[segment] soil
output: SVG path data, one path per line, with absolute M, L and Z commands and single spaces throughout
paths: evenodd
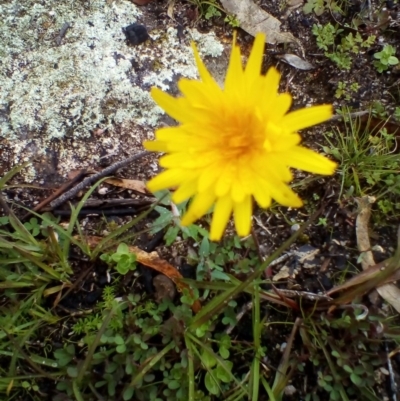
M 364 37 L 373 34 L 378 35 L 375 44 L 368 50 L 353 55 L 353 67 L 347 71 L 338 68 L 317 46 L 312 30 L 313 24 L 339 23 L 346 32 L 357 32 L 351 26 L 355 17 L 360 14 L 366 2 L 350 1 L 342 15 L 328 11 L 317 17 L 314 13 L 305 15 L 300 7 L 290 10 L 279 1 L 260 0 L 255 3 L 282 22 L 281 30 L 291 32 L 302 45 L 267 45 L 264 69 L 274 66 L 282 73 L 281 89 L 289 91 L 293 96 L 293 109 L 312 104 L 333 103 L 336 109 L 347 106 L 354 112 L 367 110 L 374 101 L 379 101 L 390 115 L 400 103 L 400 69 L 394 69 L 386 73 L 378 73 L 373 66 L 373 54 L 382 49 L 382 43 L 389 43 L 400 49 L 399 3 L 371 1 L 372 20 L 365 19 L 356 30 Z M 265 278 L 276 277 L 276 289 L 322 294 L 337 284 L 339 275 L 342 281 L 353 276 L 360 269 L 355 230 L 357 207 L 354 199 L 340 196 L 341 187 L 340 176 L 329 178 L 315 178 L 295 189 L 306 202 L 306 207 L 299 210 L 285 210 L 275 207 L 270 211 L 256 210 L 254 229 L 258 242 L 255 247 L 260 257 L 267 257 L 295 232 L 297 225 L 307 222 L 312 212 L 319 211 L 318 219 L 311 224 L 300 238 L 287 251 L 288 257 L 265 272 Z M 71 258 L 74 274 L 71 279 L 75 286 L 65 291 L 55 310 L 59 316 L 70 316 L 69 325 L 74 324 L 74 317 L 89 312 L 101 299 L 103 289 L 110 281 L 107 265 L 102 261 L 89 262 L 74 248 Z M 155 0 L 142 7 L 145 15 L 142 22 L 151 27 L 175 26 L 184 41 L 186 29 L 195 26 L 202 32 L 214 31 L 226 48 L 217 67 L 214 59 L 207 60 L 211 70 L 220 75 L 228 59 L 232 30 L 220 17 L 208 21 L 201 17 L 197 8 L 189 2 L 177 1 L 174 5 L 174 21 L 168 17 L 168 2 Z M 17 186 L 4 192 L 8 200 L 32 208 L 68 179 L 58 168 L 60 139 L 52 143 L 47 152 L 47 156 L 35 162 L 37 175 L 31 187 L 17 187 L 25 181 L 22 175 L 13 181 Z M 182 275 L 193 279 L 197 268 L 189 263 L 188 250 L 200 246 L 191 240 L 177 240 L 171 247 L 165 244 L 164 231 L 155 235 L 144 232 L 160 216 L 154 211 L 132 231 L 138 233 L 136 245 L 149 252 L 157 251 L 162 258 L 181 269 Z M 144 293 L 158 301 L 166 297 L 180 302 L 170 281 L 141 265 L 139 278 L 134 274 L 127 274 L 118 286 L 119 292 L 116 296 L 122 297 L 133 291 Z M 291 352 L 299 362 L 306 361 L 304 372 L 295 372 L 289 384 L 297 390 L 292 396 L 289 390 L 283 400 L 299 400 L 316 391 L 318 368 L 308 360 L 302 338 L 297 334 Z M 373 218 L 372 246 L 377 245 L 374 256 L 377 263 L 393 255 L 397 242 L 396 218 L 379 215 Z M 291 326 L 276 326 L 270 325 L 261 339 L 269 351 L 262 361 L 271 379 L 280 363 L 284 346 L 291 334 Z M 131 207 L 126 207 L 126 215 L 82 216 L 81 223 L 86 235 L 103 235 L 111 222 L 119 226 L 129 221 L 137 215 Z M 145 181 L 155 174 L 157 157 L 151 155 L 118 171 L 117 177 Z M 133 199 L 152 202 L 151 196 L 105 184 L 91 198 L 100 200 L 115 199 Z M 294 321 L 310 309 L 305 298 L 304 310 L 287 312 L 289 308 L 272 306 L 263 301 L 262 312 L 269 322 Z M 323 131 L 344 132 L 342 123 L 337 121 L 328 123 L 302 133 L 305 144 L 320 151 L 319 145 L 324 143 Z M 125 127 L 119 141 L 126 141 L 125 153 L 105 157 L 89 167 L 99 170 L 140 150 L 140 140 L 125 136 Z M 251 325 L 251 313 L 247 313 L 232 332 L 236 342 L 251 343 L 253 339 L 249 329 Z M 313 64 L 315 68 L 308 71 L 299 70 L 282 61 L 281 56 L 288 53 L 296 54 Z M 339 80 L 347 84 L 358 83 L 359 89 L 347 100 L 335 98 L 335 94 Z M 382 399 L 395 400 L 393 391 L 387 384 L 388 377 L 374 387 Z M 254 37 L 239 29 L 237 41 L 245 54 L 249 52 Z M 366 295 L 361 302 L 372 310 L 388 313 L 379 298 L 373 303 Z M 60 326 L 60 331 L 42 334 L 51 336 L 54 343 L 62 343 L 70 330 Z M 390 19 L 389 25 L 379 26 L 378 12 L 385 5 Z M 87 143 L 94 153 L 108 155 L 97 144 L 94 133 Z M 400 361 L 398 357 L 392 360 L 395 380 L 400 389 Z M 244 295 L 237 299 L 237 311 L 246 306 L 251 298 Z M 302 183 L 306 175 L 297 172 L 295 183 Z M 13 167 L 3 158 L 3 172 Z M 43 390 L 52 400 L 52 385 L 49 381 L 49 389 Z M 388 342 L 388 353 L 395 348 L 395 343 Z M 74 144 L 65 138 L 64 148 Z M 260 393 L 260 400 L 268 399 L 266 393 Z M 49 305 L 55 301 L 55 296 L 48 299 Z M 233 232 L 232 227 L 228 227 L 227 236 Z M 201 223 L 207 227 L 207 219 Z M 386 351 L 383 345 L 379 353 Z M 67 205 L 59 210 L 68 210 Z M 228 263 L 225 272 L 230 272 Z M 235 364 L 244 364 L 238 359 Z

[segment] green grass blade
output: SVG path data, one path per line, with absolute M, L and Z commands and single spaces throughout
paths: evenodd
M 84 205 L 90 196 L 99 185 L 103 182 L 109 177 L 104 177 L 91 186 L 82 198 L 75 209 L 70 203 L 70 205 L 72 212 L 70 217 L 70 221 L 68 227 L 66 231 L 67 233 L 67 238 L 66 242 L 63 247 L 64 256 L 67 260 L 69 254 L 70 244 L 70 240 L 72 237 L 72 233 L 75 226 L 77 229 L 81 239 L 81 243 L 80 247 L 85 254 L 90 255 L 90 249 L 86 246 L 86 242 L 84 240 L 83 235 L 80 228 L 78 218 L 79 218 L 79 214 Z
M 188 353 L 188 391 L 189 389 L 188 396 L 188 401 L 195 401 L 195 385 L 194 364 L 194 360 L 193 345 L 189 337 L 185 335 L 184 338 L 186 346 Z
M 261 335 L 262 327 L 260 319 L 260 302 L 259 285 L 256 281 L 253 286 L 254 290 L 253 301 L 253 328 L 254 348 L 255 354 L 251 366 L 250 381 L 251 397 L 252 401 L 258 401 L 259 394 L 260 378 L 260 369 L 261 347 Z
M 175 347 L 175 342 L 172 341 L 159 352 L 153 356 L 150 360 L 146 361 L 141 367 L 141 369 L 139 373 L 135 373 L 135 377 L 130 381 L 129 387 L 135 387 L 137 383 L 139 383 L 144 377 L 147 373 L 149 371 L 153 368 L 155 364 L 159 362 L 165 355 Z
M 12 179 L 13 176 L 17 174 L 24 168 L 28 165 L 30 164 L 30 162 L 26 162 L 22 164 L 14 167 L 9 171 L 1 178 L 0 179 L 0 191 L 10 179 Z

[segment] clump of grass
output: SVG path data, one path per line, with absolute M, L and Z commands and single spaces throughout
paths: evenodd
M 399 178 L 400 164 L 400 156 L 398 152 L 395 134 L 388 132 L 384 123 L 374 128 L 371 114 L 366 121 L 356 118 L 347 117 L 349 113 L 345 110 L 343 126 L 337 127 L 335 131 L 326 132 L 324 136 L 329 145 L 323 146 L 323 150 L 335 158 L 339 163 L 339 171 L 341 186 L 339 197 L 341 197 L 345 191 L 358 196 L 369 194 L 378 197 L 385 195 L 396 196 L 400 194 L 400 182 Z

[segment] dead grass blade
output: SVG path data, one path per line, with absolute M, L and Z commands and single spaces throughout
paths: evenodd
M 272 391 L 276 399 L 281 399 L 280 398 L 283 393 L 285 388 L 291 377 L 294 372 L 295 365 L 290 362 L 291 351 L 293 343 L 297 330 L 302 322 L 303 319 L 297 318 L 294 324 L 290 335 L 287 341 L 287 344 L 278 367 L 277 370 L 272 388 Z
M 123 188 L 132 190 L 141 194 L 148 195 L 152 196 L 152 194 L 147 190 L 145 182 L 140 180 L 127 179 L 119 178 L 108 178 L 104 181 L 108 184 Z
M 388 264 L 388 266 L 370 281 L 362 284 L 358 289 L 369 290 L 375 288 L 381 297 L 387 302 L 395 308 L 397 312 L 400 312 L 400 290 L 393 284 L 383 284 L 387 279 L 393 275 L 400 265 L 400 229 L 398 235 L 398 243 L 395 255 Z M 372 254 L 368 231 L 368 225 L 371 213 L 371 206 L 376 201 L 374 197 L 366 196 L 358 199 L 359 211 L 356 221 L 356 228 L 357 244 L 362 258 L 361 262 L 363 270 L 366 270 L 372 266 L 376 265 Z

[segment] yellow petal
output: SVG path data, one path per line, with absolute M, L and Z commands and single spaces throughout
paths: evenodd
M 161 157 L 159 161 L 160 166 L 164 167 L 165 168 L 182 168 L 186 167 L 184 166 L 186 155 L 182 153 L 172 153 Z
M 283 125 L 286 126 L 289 131 L 294 132 L 321 123 L 330 119 L 332 115 L 332 105 L 321 105 L 319 106 L 313 106 L 308 108 L 304 108 L 290 113 L 283 117 L 282 122 Z
M 265 82 L 266 82 L 265 86 L 266 88 L 271 94 L 272 95 L 276 96 L 278 93 L 280 78 L 280 74 L 276 68 L 272 67 L 270 68 L 269 68 L 264 78 Z
M 179 169 L 173 169 L 162 172 L 158 175 L 149 181 L 147 184 L 148 189 L 152 192 L 156 192 L 160 190 L 165 189 L 176 186 L 187 180 L 188 176 L 187 172 Z
M 221 102 L 221 98 L 222 90 L 217 86 L 213 88 L 208 85 L 206 85 L 202 82 L 181 78 L 178 83 L 178 88 L 182 93 L 189 101 L 192 106 L 198 111 L 202 110 L 206 112 L 205 116 L 210 118 L 214 117 L 215 107 Z
M 270 116 L 269 110 L 275 101 L 278 94 L 279 85 L 280 79 L 280 74 L 275 68 L 271 67 L 267 72 L 265 76 L 261 79 L 264 80 L 264 85 L 263 85 L 265 93 L 263 93 L 262 97 L 263 101 L 261 105 L 261 113 L 264 117 L 264 115 Z
M 182 142 L 187 142 L 188 138 L 188 134 L 178 127 L 165 127 L 157 129 L 155 135 L 158 140 L 165 141 L 167 141 L 176 140 L 177 136 Z
M 234 217 L 235 227 L 237 232 L 239 236 L 245 236 L 249 234 L 251 229 L 252 204 L 252 200 L 251 196 L 246 196 L 241 203 L 234 203 Z
M 215 241 L 219 241 L 222 236 L 226 226 L 228 222 L 232 211 L 233 203 L 231 197 L 227 195 L 218 199 L 216 202 L 212 219 L 210 233 L 210 240 Z
M 259 205 L 260 207 L 265 209 L 269 207 L 270 207 L 272 199 L 269 192 L 268 188 L 257 183 L 258 180 L 255 179 L 255 182 L 253 194 L 255 199 Z
M 241 183 L 237 177 L 232 181 L 231 190 L 231 194 L 232 198 L 235 203 L 239 203 L 242 202 L 246 195 L 242 188 Z
M 296 193 L 294 193 L 290 187 L 286 184 L 282 182 L 271 179 L 271 177 L 269 177 L 264 180 L 260 180 L 260 185 L 262 189 L 266 192 L 270 194 L 270 196 L 283 206 L 294 207 L 302 207 L 303 203 Z
M 291 106 L 292 102 L 292 96 L 288 93 L 283 93 L 276 97 L 273 104 L 272 103 L 271 108 L 269 114 L 274 121 L 278 120 L 278 121 L 287 113 Z
M 198 192 L 202 192 L 206 190 L 212 185 L 216 182 L 220 175 L 220 172 L 219 163 L 214 163 L 206 167 L 201 171 L 200 176 L 198 182 Z
M 252 80 L 254 81 L 250 83 L 247 86 L 246 104 L 252 112 L 259 120 L 263 120 L 265 116 L 263 114 L 262 107 L 260 107 L 260 99 L 265 99 L 265 90 L 264 85 L 265 83 L 263 77 L 260 76 Z
M 202 152 L 193 152 L 191 151 L 186 153 L 181 151 L 162 156 L 159 163 L 161 167 L 168 168 L 195 169 L 202 168 L 206 168 L 215 161 L 213 154 Z
M 245 74 L 248 79 L 253 79 L 261 74 L 261 70 L 263 58 L 264 49 L 265 45 L 265 35 L 261 33 L 258 33 L 255 38 L 251 52 L 245 69 Z
M 213 191 L 206 191 L 197 194 L 192 201 L 187 212 L 183 217 L 181 223 L 182 225 L 187 226 L 191 224 L 206 214 L 213 204 L 216 198 Z
M 168 151 L 172 152 L 183 151 L 187 152 L 189 148 L 190 149 L 198 149 L 200 150 L 204 148 L 206 149 L 210 147 L 205 143 L 205 139 L 198 136 L 194 136 L 181 127 L 170 127 L 166 128 L 163 128 L 156 131 L 156 136 L 157 140 L 161 142 L 166 143 L 168 147 Z
M 197 193 L 197 179 L 192 179 L 194 180 L 187 181 L 180 185 L 178 189 L 173 193 L 172 198 L 173 201 L 178 204 L 188 199 Z
M 213 78 L 202 61 L 197 49 L 193 41 L 191 45 L 193 50 L 197 67 L 199 71 L 199 74 L 202 80 L 206 84 L 210 86 L 211 87 L 218 87 L 218 85 Z
M 224 92 L 228 94 L 228 92 L 232 94 L 243 93 L 243 83 L 244 83 L 242 78 L 243 74 L 243 69 L 241 60 L 241 56 L 239 46 L 233 45 L 229 63 L 224 85 Z
M 168 144 L 165 142 L 154 140 L 156 141 L 145 141 L 144 140 L 143 145 L 146 150 L 158 152 L 166 152 L 168 149 Z
M 294 178 L 289 168 L 290 164 L 288 165 L 289 161 L 286 157 L 286 153 L 272 153 L 268 155 L 269 168 L 262 169 L 262 171 L 265 171 L 265 175 L 271 177 L 275 180 L 283 182 L 289 182 Z
M 186 100 L 183 98 L 175 98 L 155 87 L 151 88 L 151 95 L 154 100 L 166 113 L 179 122 L 190 121 L 193 116 L 193 111 L 188 109 Z
M 230 189 L 231 188 L 234 177 L 235 172 L 233 167 L 230 165 L 226 165 L 222 171 L 220 176 L 215 185 L 215 193 L 217 197 L 222 197 L 226 195 Z
M 252 169 L 251 168 L 251 163 L 250 161 L 246 161 L 246 163 L 243 163 L 237 167 L 237 177 L 240 183 L 240 184 L 242 191 L 246 194 L 251 194 L 253 191 L 253 187 L 254 187 L 253 183 L 254 173 Z
M 337 164 L 329 159 L 309 149 L 297 146 L 292 149 L 284 152 L 284 156 L 287 160 L 289 166 L 309 172 L 317 174 L 328 175 L 334 174 Z
M 291 133 L 288 135 L 284 133 L 282 133 L 278 136 L 272 135 L 268 136 L 270 137 L 269 142 L 271 147 L 271 151 L 276 152 L 276 153 L 285 151 L 297 145 L 301 142 L 301 137 L 299 134 L 295 133 Z
M 269 153 L 264 156 L 264 158 L 253 161 L 251 168 L 254 174 L 254 177 L 258 177 L 269 180 L 273 182 L 279 181 L 280 182 L 288 182 L 292 180 L 292 173 L 290 172 L 288 162 L 284 153 Z

